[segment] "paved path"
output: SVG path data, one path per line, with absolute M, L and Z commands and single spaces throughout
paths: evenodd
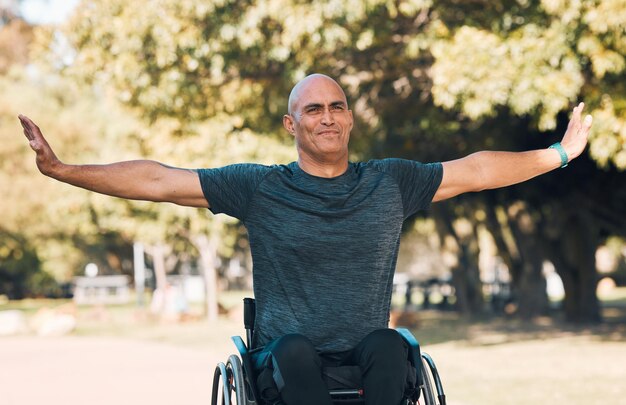
M 210 352 L 206 349 L 180 347 L 152 342 L 98 337 L 78 337 L 44 338 L 25 336 L 21 337 L 0 338 L 0 405 L 7 405 L 140 405 L 192 405 L 209 404 L 213 371 L 216 362 L 225 360 L 227 354 Z
M 229 344 L 195 347 L 179 346 L 151 341 L 116 338 L 71 336 L 59 338 L 40 338 L 32 336 L 0 337 L 0 405 L 209 405 L 213 369 L 216 363 L 224 360 L 233 351 Z M 580 405 L 622 404 L 626 395 L 626 379 L 626 342 L 606 342 L 586 337 L 569 336 L 565 338 L 488 344 L 475 346 L 452 342 L 426 347 L 438 364 L 451 405 L 515 405 L 543 403 Z

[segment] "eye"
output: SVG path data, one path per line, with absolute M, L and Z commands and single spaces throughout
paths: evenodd
M 323 110 L 321 106 L 312 106 L 314 107 L 309 107 L 306 111 L 307 114 L 315 114 L 319 113 Z
M 332 110 L 330 111 L 343 111 L 345 110 L 345 106 L 341 104 L 333 104 L 335 105 L 331 105 L 330 109 Z

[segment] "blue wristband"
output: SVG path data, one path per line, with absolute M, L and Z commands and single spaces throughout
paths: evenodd
M 554 149 L 559 153 L 561 161 L 561 165 L 560 168 L 564 168 L 568 166 L 568 162 L 569 162 L 567 154 L 562 146 L 560 142 L 557 142 L 552 145 L 548 148 Z

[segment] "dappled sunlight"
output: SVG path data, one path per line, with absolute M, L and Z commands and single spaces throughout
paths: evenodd
M 448 163 L 469 156 L 500 156 L 499 170 L 485 170 L 481 164 L 464 165 L 463 182 L 482 190 L 431 204 L 425 196 L 418 213 L 408 212 L 411 196 L 392 194 L 403 180 L 414 185 L 414 179 L 381 171 L 371 175 L 391 180 L 378 216 L 364 224 L 360 236 L 325 226 L 335 219 L 322 215 L 290 227 L 294 247 L 294 255 L 312 255 L 303 273 L 315 274 L 323 257 L 335 290 L 347 296 L 351 282 L 370 272 L 371 262 L 353 253 L 367 242 L 384 254 L 400 244 L 399 254 L 376 281 L 393 290 L 389 316 L 392 327 L 409 327 L 438 365 L 451 405 L 618 404 L 626 397 L 626 85 L 626 17 L 623 0 L 535 1 L 330 0 L 316 3 L 297 0 L 135 0 L 86 0 L 61 17 L 76 1 L 50 1 L 46 11 L 32 9 L 44 1 L 0 1 L 0 373 L 2 405 L 147 403 L 152 405 L 209 403 L 214 365 L 236 351 L 230 336 L 244 335 L 241 298 L 252 295 L 252 248 L 261 245 L 246 233 L 265 176 L 239 183 L 227 176 L 218 188 L 202 168 L 221 168 L 235 164 L 286 165 L 300 159 L 288 124 L 296 116 L 287 106 L 293 84 L 315 71 L 332 77 L 343 87 L 341 113 L 350 113 L 350 163 L 396 157 L 426 163 L 447 162 L 443 177 L 455 172 Z M 539 156 L 523 174 L 559 159 L 564 167 L 510 186 L 493 188 L 486 178 L 506 178 L 517 156 Z M 400 211 L 394 243 L 382 244 L 374 226 L 389 222 L 387 203 Z M 353 300 L 377 306 L 379 325 L 384 325 L 389 296 L 375 297 L 352 288 Z M 109 162 L 132 166 L 140 159 L 144 169 L 109 178 Z M 581 110 L 594 118 L 587 144 L 574 119 Z M 61 173 L 71 166 L 74 174 L 100 172 L 108 175 L 80 182 Z M 126 199 L 110 197 L 137 188 L 146 191 Z M 227 210 L 206 195 L 231 198 Z M 285 280 L 278 277 L 270 287 L 283 292 Z M 61 183 L 53 178 L 103 193 L 98 194 Z M 26 115 L 39 125 L 39 132 L 18 114 Z M 315 249 L 306 244 L 312 233 L 315 224 Z M 343 254 L 347 259 L 336 269 L 333 260 Z M 213 215 L 205 206 L 235 215 Z M 114 188 L 97 188 L 114 177 Z M 296 166 L 277 167 L 291 176 Z M 269 259 L 278 257 L 272 246 L 267 245 Z M 313 313 L 319 302 L 307 296 Z M 547 149 L 562 138 L 560 149 Z M 332 207 L 341 211 L 351 200 Z M 41 157 L 47 139 L 50 153 Z M 265 264 L 254 256 L 256 270 Z M 489 151 L 529 152 L 516 155 Z M 570 134 L 578 135 L 573 149 Z M 353 264 L 355 274 L 343 270 Z

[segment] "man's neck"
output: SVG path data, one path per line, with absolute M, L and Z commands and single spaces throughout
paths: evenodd
M 332 178 L 337 177 L 345 173 L 348 168 L 348 161 L 347 157 L 343 158 L 338 161 L 330 162 L 328 161 L 322 162 L 311 159 L 304 158 L 300 156 L 297 163 L 300 168 L 305 172 L 313 176 L 327 178 Z

